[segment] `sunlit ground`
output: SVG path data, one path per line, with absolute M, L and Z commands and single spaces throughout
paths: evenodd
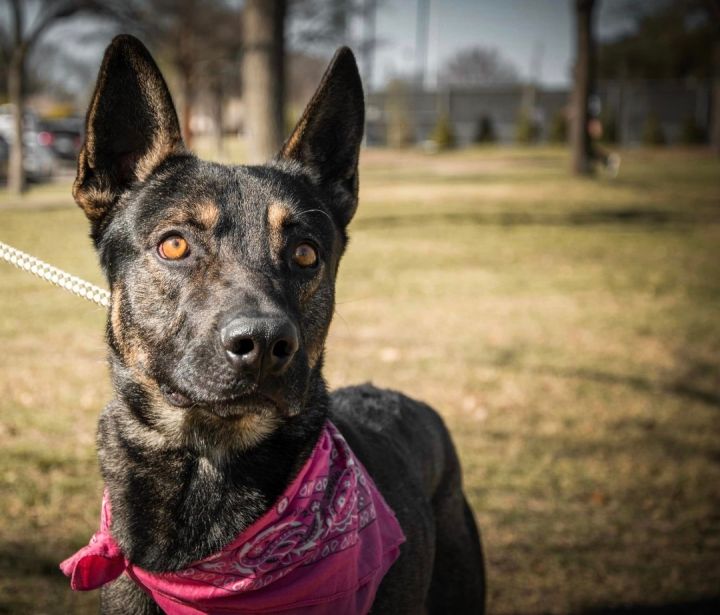
M 368 381 L 402 390 L 437 406 L 453 431 L 465 468 L 465 486 L 485 537 L 491 609 L 493 613 L 598 612 L 617 606 L 675 605 L 679 612 L 711 612 L 720 605 L 720 163 L 704 152 L 626 151 L 619 179 L 568 179 L 566 154 L 552 149 L 484 149 L 436 156 L 371 150 L 364 155 L 360 211 L 351 228 L 352 242 L 341 268 L 337 312 L 328 345 L 327 374 L 332 386 Z M 91 613 L 96 609 L 96 594 L 73 595 L 56 563 L 87 541 L 96 526 L 101 488 L 94 450 L 95 418 L 111 393 L 104 358 L 102 310 L 0 264 L 0 613 Z M 71 203 L 68 183 L 38 188 L 21 202 L 0 192 L 0 238 L 81 276 L 101 282 L 83 216 Z

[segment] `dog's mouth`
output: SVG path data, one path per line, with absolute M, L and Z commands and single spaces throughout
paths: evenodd
M 251 413 L 263 413 L 268 411 L 285 414 L 289 411 L 287 402 L 269 394 L 257 391 L 240 394 L 235 394 L 225 397 L 195 399 L 190 395 L 164 384 L 159 387 L 167 402 L 174 407 L 188 409 L 198 409 L 206 411 L 223 418 L 234 418 Z
M 162 393 L 167 402 L 176 407 L 185 408 L 192 406 L 193 404 L 192 400 L 187 396 L 180 392 L 172 389 L 163 383 L 160 387 Z

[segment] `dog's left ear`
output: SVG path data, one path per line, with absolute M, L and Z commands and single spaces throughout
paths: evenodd
M 317 90 L 292 133 L 281 150 L 280 157 L 297 161 L 307 168 L 319 184 L 330 191 L 333 196 L 330 205 L 337 220 L 343 227 L 349 223 L 357 208 L 358 192 L 358 161 L 364 126 L 364 98 L 361 80 L 353 53 L 349 48 L 343 47 L 338 50 L 325 73 Z

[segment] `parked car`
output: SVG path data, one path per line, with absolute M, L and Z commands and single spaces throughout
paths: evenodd
M 54 120 L 41 120 L 38 124 L 38 135 L 44 144 L 50 147 L 56 157 L 62 161 L 75 162 L 79 153 L 82 144 L 84 124 L 82 118 L 72 117 Z
M 25 152 L 23 165 L 25 169 L 27 180 L 34 182 L 46 181 L 53 176 L 55 169 L 55 157 L 53 152 L 41 133 L 33 131 L 25 131 L 24 136 Z
M 55 169 L 55 155 L 50 146 L 50 140 L 47 135 L 38 130 L 39 124 L 36 116 L 32 112 L 27 112 L 24 117 L 24 130 L 23 141 L 25 148 L 23 164 L 27 179 L 31 181 L 43 181 L 51 178 Z M 0 106 L 0 135 L 11 149 L 14 139 L 14 131 L 11 105 L 7 104 Z

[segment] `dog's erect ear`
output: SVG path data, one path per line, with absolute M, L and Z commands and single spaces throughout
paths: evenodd
M 130 35 L 122 35 L 115 38 L 106 50 L 87 116 L 85 142 L 79 155 L 77 176 L 73 188 L 73 197 L 93 223 L 98 223 L 132 183 L 145 180 L 161 162 L 171 155 L 184 152 L 184 148 L 177 116 L 166 83 L 148 51 L 140 41 Z
M 362 84 L 353 53 L 349 48 L 343 47 L 338 50 L 325 73 L 317 90 L 294 130 L 279 153 L 281 157 L 298 161 L 311 171 L 320 184 L 332 190 L 336 197 L 331 204 L 337 219 L 342 225 L 347 225 L 357 208 L 358 185 L 358 161 L 364 126 L 364 102 Z

